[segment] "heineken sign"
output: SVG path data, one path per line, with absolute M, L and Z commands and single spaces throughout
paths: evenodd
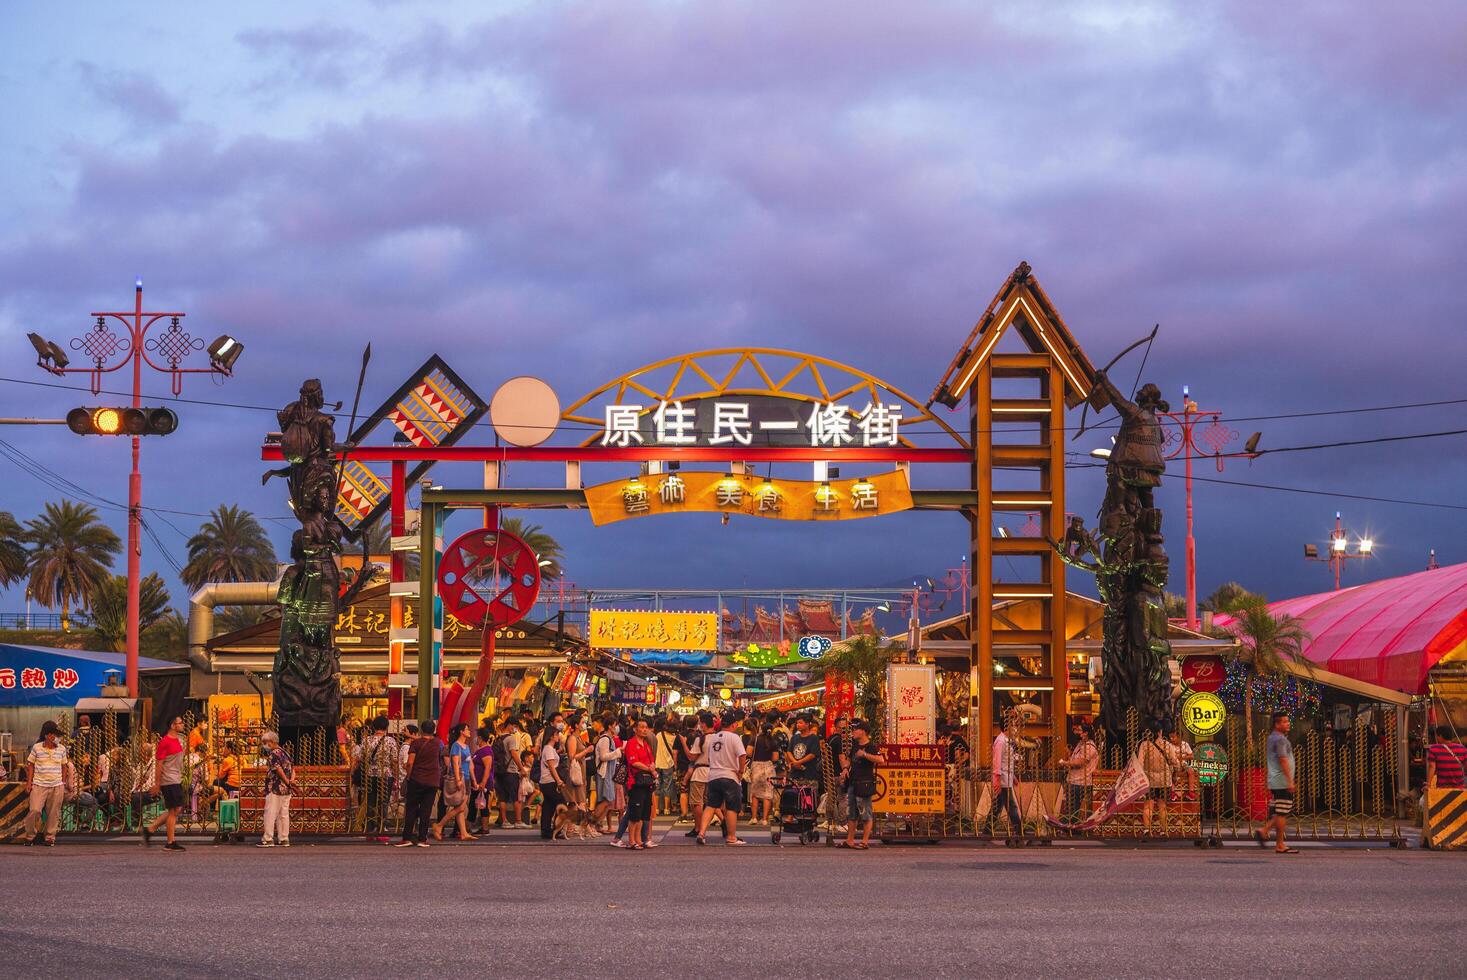
M 1223 747 L 1217 743 L 1210 742 L 1200 744 L 1196 747 L 1191 767 L 1197 774 L 1199 784 L 1206 786 L 1215 786 L 1227 777 L 1229 770 L 1229 758 Z

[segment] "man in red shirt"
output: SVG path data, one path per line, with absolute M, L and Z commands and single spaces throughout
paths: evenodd
M 155 753 L 156 780 L 167 811 L 141 830 L 145 847 L 160 825 L 166 822 L 167 841 L 164 850 L 180 851 L 185 848 L 175 840 L 175 832 L 179 813 L 185 801 L 182 783 L 182 776 L 184 751 L 182 737 L 185 727 L 184 719 L 179 715 L 172 719 L 168 730 L 158 743 Z
M 1464 768 L 1467 764 L 1467 747 L 1453 737 L 1451 730 L 1446 726 L 1437 726 L 1434 731 L 1436 741 L 1427 748 L 1428 779 L 1427 788 L 1460 789 L 1467 785 L 1467 781 L 1464 777 Z

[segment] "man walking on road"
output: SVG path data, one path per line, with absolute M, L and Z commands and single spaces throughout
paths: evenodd
M 41 740 L 33 745 L 27 758 L 25 788 L 29 803 L 26 825 L 26 831 L 31 844 L 44 842 L 45 846 L 54 846 L 60 825 L 62 807 L 69 787 L 76 782 L 66 746 L 59 743 L 60 727 L 53 721 L 46 721 L 41 728 Z
M 1019 732 L 1019 721 L 1012 715 L 1007 726 L 1000 730 L 993 743 L 991 756 L 993 801 L 989 813 L 990 832 L 998 812 L 1002 809 L 1007 817 L 1010 836 L 1023 836 L 1023 826 L 1017 798 L 1017 754 L 1014 744 Z
M 742 808 L 742 785 L 744 765 L 747 755 L 742 738 L 733 731 L 738 717 L 731 711 L 723 714 L 721 730 L 706 738 L 703 756 L 707 763 L 708 780 L 705 803 L 697 829 L 697 844 L 706 845 L 705 833 L 714 813 L 721 810 L 726 830 L 725 846 L 742 846 L 747 843 L 737 838 L 736 825 L 737 817 Z
M 185 802 L 182 781 L 183 761 L 184 757 L 183 736 L 185 725 L 183 717 L 174 717 L 167 733 L 159 740 L 155 753 L 155 765 L 156 781 L 167 812 L 154 819 L 152 823 L 142 829 L 143 842 L 146 846 L 160 825 L 166 822 L 167 841 L 164 850 L 180 851 L 185 848 L 175 840 L 176 827 L 179 813 Z
M 1296 784 L 1296 774 L 1293 750 L 1288 737 L 1290 722 L 1288 715 L 1282 712 L 1275 712 L 1272 716 L 1273 729 L 1266 744 L 1267 778 L 1272 797 L 1269 810 L 1270 818 L 1263 833 L 1256 834 L 1256 838 L 1260 846 L 1266 846 L 1265 837 L 1269 829 L 1273 830 L 1276 840 L 1275 851 L 1279 854 L 1298 854 L 1298 849 L 1287 846 L 1285 838 L 1288 816 L 1293 812 Z

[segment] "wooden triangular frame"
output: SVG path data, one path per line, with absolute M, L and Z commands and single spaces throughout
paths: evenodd
M 1000 288 L 953 361 L 927 404 L 939 402 L 955 408 L 967 393 L 974 379 L 997 347 L 999 340 L 1010 327 L 1017 331 L 1031 352 L 1052 356 L 1065 380 L 1065 402 L 1071 409 L 1089 398 L 1094 387 L 1095 370 L 1026 263 L 1022 261 Z

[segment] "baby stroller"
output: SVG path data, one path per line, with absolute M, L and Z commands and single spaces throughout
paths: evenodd
M 780 824 L 771 830 L 771 842 L 776 845 L 780 843 L 784 832 L 798 834 L 801 845 L 819 842 L 820 834 L 816 827 L 818 816 L 818 782 L 797 780 L 780 775 L 771 780 L 772 786 L 780 792 Z

